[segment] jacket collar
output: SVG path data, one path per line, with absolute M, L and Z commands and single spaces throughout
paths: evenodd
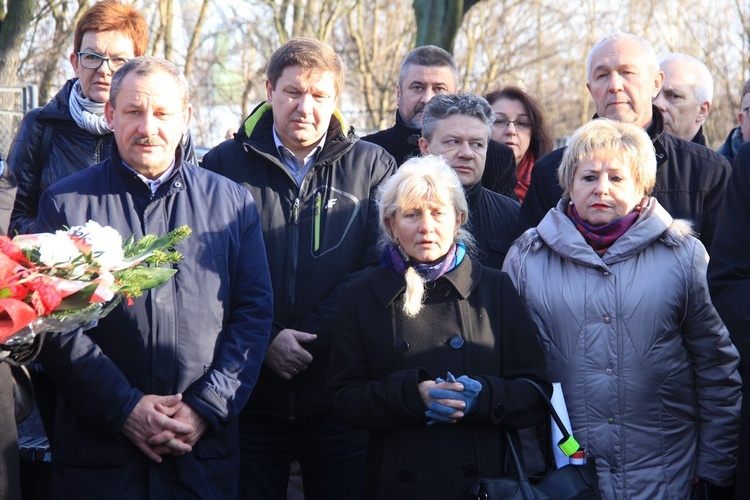
M 421 136 L 421 129 L 410 126 L 402 117 L 398 109 L 395 111 L 396 117 L 394 128 L 398 136 L 403 138 L 408 144 L 417 148 L 419 147 L 419 140 Z
M 477 184 L 465 192 L 466 197 L 470 212 L 471 215 L 482 201 L 483 193 L 481 179 Z
M 271 105 L 267 102 L 263 102 L 255 108 L 245 120 L 235 135 L 235 140 L 239 140 L 250 147 L 270 157 L 278 159 L 278 154 L 273 136 L 273 115 Z M 342 154 L 352 145 L 359 140 L 351 126 L 347 132 L 347 124 L 337 108 L 331 118 L 327 132 L 326 141 L 321 152 L 318 157 L 317 163 L 335 156 Z M 345 144 L 343 148 L 336 147 L 341 144 Z
M 663 164 L 667 162 L 669 158 L 667 150 L 663 143 L 665 140 L 665 135 L 669 135 L 664 129 L 664 119 L 662 113 L 656 106 L 652 105 L 652 122 L 646 130 L 653 143 L 657 162 L 657 170 Z M 599 118 L 598 114 L 594 114 L 593 119 Z
M 50 119 L 74 121 L 69 110 L 69 100 L 73 86 L 78 79 L 79 78 L 73 78 L 68 80 L 53 98 L 41 108 L 38 117 L 46 120 Z
M 154 196 L 155 197 L 162 193 L 166 194 L 177 190 L 181 190 L 185 188 L 184 173 L 184 152 L 181 144 L 178 144 L 175 153 L 175 160 L 173 174 L 162 185 Z M 115 171 L 130 181 L 134 182 L 150 194 L 150 188 L 136 175 L 134 171 L 124 165 L 115 140 L 112 143 L 110 160 Z M 170 186 L 168 190 L 164 191 L 166 185 Z
M 691 142 L 704 146 L 708 145 L 707 144 L 704 133 L 703 128 L 703 126 L 700 126 L 695 136 L 692 138 Z
M 435 282 L 437 286 L 446 284 L 452 287 L 461 298 L 465 300 L 471 293 L 477 285 L 483 273 L 483 266 L 473 261 L 467 254 L 457 267 L 442 276 Z M 405 291 L 405 282 L 404 277 L 399 275 L 389 268 L 379 267 L 372 271 L 369 275 L 370 286 L 377 299 L 384 308 L 389 306 Z
M 633 226 L 611 246 L 603 256 L 599 256 L 586 242 L 567 215 L 568 198 L 560 200 L 555 208 L 551 209 L 536 228 L 539 238 L 555 252 L 566 258 L 588 267 L 596 267 L 605 266 L 626 260 L 638 253 L 658 239 L 673 225 L 673 219 L 655 198 L 650 198 L 649 209 L 641 215 Z M 529 236 L 523 235 L 527 240 Z

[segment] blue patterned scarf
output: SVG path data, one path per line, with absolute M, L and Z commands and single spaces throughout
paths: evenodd
M 415 263 L 405 260 L 397 246 L 390 243 L 383 249 L 381 260 L 381 266 L 389 268 L 400 275 L 404 275 L 408 267 L 412 267 L 426 282 L 430 282 L 434 281 L 460 264 L 466 253 L 465 246 L 461 241 L 451 246 L 445 257 L 438 262 L 429 264 L 421 263 Z

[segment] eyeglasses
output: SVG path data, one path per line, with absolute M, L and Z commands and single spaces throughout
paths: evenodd
M 494 121 L 494 125 L 503 128 L 507 128 L 510 124 L 514 124 L 514 126 L 518 129 L 528 130 L 532 128 L 531 122 L 527 121 L 514 120 L 510 120 L 502 118 L 499 118 Z
M 750 113 L 748 113 L 748 110 L 750 110 L 750 106 L 742 109 L 742 113 L 744 113 L 749 117 L 750 117 Z
M 110 71 L 115 72 L 121 68 L 129 59 L 124 57 L 105 57 L 95 53 L 87 52 L 78 52 L 79 62 L 85 69 L 98 70 L 106 60 Z

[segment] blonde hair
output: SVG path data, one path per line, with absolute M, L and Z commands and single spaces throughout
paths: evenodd
M 597 152 L 608 152 L 615 159 L 630 167 L 635 186 L 642 196 L 647 196 L 654 187 L 656 180 L 656 158 L 653 144 L 647 133 L 641 128 L 631 124 L 612 120 L 605 118 L 599 118 L 589 122 L 577 130 L 573 135 L 569 144 L 564 153 L 560 167 L 557 172 L 559 183 L 563 190 L 563 198 L 569 198 L 576 170 L 581 161 L 592 159 Z
M 460 181 L 448 163 L 440 156 L 429 155 L 409 159 L 379 188 L 378 205 L 382 244 L 396 243 L 390 224 L 397 212 L 430 201 L 443 206 L 452 207 L 459 222 L 456 236 L 453 243 L 462 241 L 469 252 L 474 246 L 474 239 L 465 226 L 469 216 L 468 204 Z M 425 287 L 424 279 L 409 265 L 405 274 L 406 284 L 403 309 L 408 316 L 413 317 L 421 310 Z M 409 258 L 401 252 L 405 261 Z

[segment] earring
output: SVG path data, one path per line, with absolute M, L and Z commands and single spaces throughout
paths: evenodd
M 570 205 L 568 206 L 574 206 L 574 203 L 571 199 L 568 204 Z

